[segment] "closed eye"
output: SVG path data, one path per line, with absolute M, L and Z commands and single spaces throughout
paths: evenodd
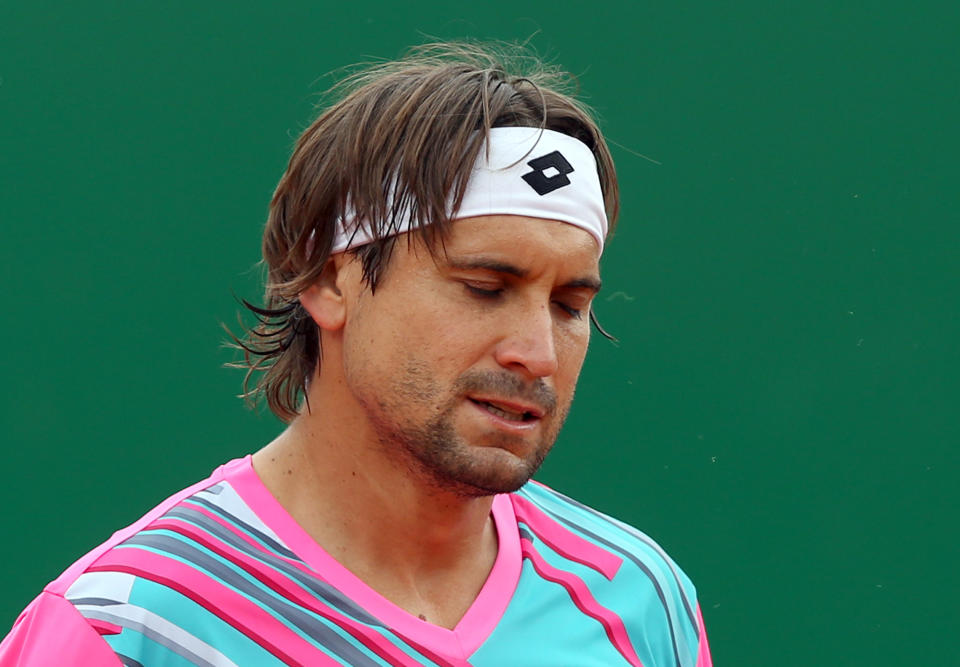
M 498 288 L 490 289 L 484 288 L 468 283 L 464 283 L 464 286 L 474 295 L 485 298 L 493 298 L 498 296 L 503 292 L 503 288 Z
M 567 305 L 558 301 L 553 302 L 562 310 L 572 317 L 578 320 L 582 318 L 582 311 Z
M 463 282 L 464 287 L 472 294 L 477 297 L 484 299 L 494 299 L 501 296 L 506 289 L 502 287 L 491 288 L 489 287 L 484 287 L 468 282 Z M 572 318 L 578 320 L 582 319 L 583 311 L 580 309 L 569 305 L 562 301 L 556 300 L 552 302 L 565 313 Z

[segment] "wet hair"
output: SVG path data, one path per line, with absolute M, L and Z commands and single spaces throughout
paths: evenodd
M 519 46 L 443 43 L 418 46 L 399 60 L 365 66 L 329 90 L 321 113 L 300 136 L 271 200 L 262 244 L 263 260 L 267 270 L 264 305 L 242 302 L 257 320 L 241 337 L 229 334 L 244 359 L 230 365 L 247 369 L 242 396 L 252 402 L 264 397 L 271 411 L 286 423 L 295 417 L 320 358 L 320 330 L 299 302 L 298 295 L 318 280 L 330 256 L 338 221 L 348 209 L 369 227 L 373 241 L 351 251 L 361 259 L 364 280 L 374 292 L 394 247 L 397 221 L 408 214 L 412 233 L 419 235 L 432 252 L 444 242 L 489 128 L 524 125 L 562 132 L 583 142 L 594 153 L 611 233 L 616 222 L 620 199 L 612 157 L 597 125 L 584 105 L 573 98 L 574 78 Z

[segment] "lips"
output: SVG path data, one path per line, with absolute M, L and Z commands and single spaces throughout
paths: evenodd
M 467 397 L 471 402 L 494 415 L 506 420 L 518 422 L 530 422 L 540 419 L 546 412 L 538 406 L 493 398 Z

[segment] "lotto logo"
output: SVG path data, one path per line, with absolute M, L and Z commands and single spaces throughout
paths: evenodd
M 527 182 L 538 194 L 542 196 L 570 184 L 568 176 L 574 169 L 558 150 L 531 160 L 527 164 L 535 170 L 522 175 L 523 180 Z

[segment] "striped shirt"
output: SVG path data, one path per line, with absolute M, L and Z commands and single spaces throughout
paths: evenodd
M 498 536 L 498 553 L 492 569 L 477 598 L 453 630 L 433 625 L 390 603 L 336 561 L 304 532 L 261 483 L 248 456 L 219 467 L 209 478 L 176 494 L 73 564 L 25 609 L 0 647 L 0 666 L 77 664 L 67 657 L 81 657 L 83 665 L 345 665 L 371 667 L 380 665 L 466 667 L 470 665 L 704 667 L 712 665 L 695 592 L 689 580 L 655 542 L 642 533 L 539 484 L 529 483 L 516 493 L 495 496 L 492 513 Z

